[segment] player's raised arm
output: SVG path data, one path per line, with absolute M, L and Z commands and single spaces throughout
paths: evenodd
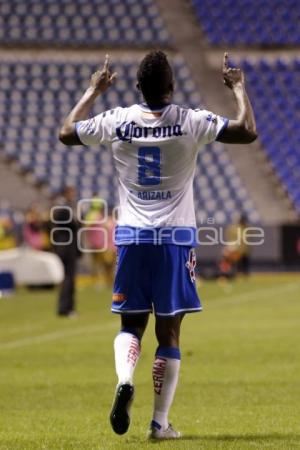
M 110 87 L 115 81 L 117 74 L 115 73 L 111 74 L 109 67 L 109 58 L 107 54 L 106 56 L 103 68 L 97 71 L 92 75 L 89 87 L 75 106 L 71 111 L 65 120 L 59 134 L 59 138 L 62 143 L 66 145 L 82 145 L 82 143 L 78 137 L 76 132 L 75 125 L 76 122 L 87 119 L 96 98 Z
M 224 84 L 233 92 L 237 105 L 237 118 L 233 120 L 229 120 L 228 126 L 224 129 L 216 140 L 226 143 L 251 143 L 257 138 L 255 118 L 253 112 L 252 107 L 245 88 L 245 79 L 243 71 L 238 68 L 232 68 L 228 67 L 228 54 L 224 52 L 223 67 L 223 72 Z

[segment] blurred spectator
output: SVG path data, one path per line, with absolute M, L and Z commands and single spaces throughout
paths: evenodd
M 13 212 L 8 201 L 2 200 L 0 204 L 0 250 L 5 250 L 10 249 L 16 247 L 17 243 L 17 239 L 15 225 L 13 219 Z
M 114 276 L 115 252 L 114 239 L 114 230 L 115 226 L 113 218 L 104 209 L 104 204 L 103 200 L 95 196 L 91 204 L 90 208 L 86 214 L 85 218 L 87 230 L 86 231 L 86 241 L 87 247 L 91 252 L 92 275 L 97 282 L 102 275 L 106 286 L 111 287 Z
M 57 314 L 60 316 L 67 316 L 72 317 L 76 315 L 75 304 L 75 279 L 77 264 L 77 260 L 80 255 L 77 243 L 77 236 L 79 228 L 79 224 L 76 218 L 76 188 L 68 186 L 63 192 L 63 197 L 59 199 L 53 207 L 53 217 L 54 221 L 51 225 L 52 229 L 52 243 L 54 252 L 59 256 L 64 266 L 65 273 L 65 277 L 60 289 L 58 303 Z
M 250 253 L 249 247 L 245 241 L 244 236 L 244 232 L 247 227 L 247 220 L 245 216 L 241 215 L 237 223 L 227 226 L 225 237 L 226 237 L 226 244 L 222 252 L 222 257 L 219 266 L 221 276 L 225 276 L 229 278 L 234 277 L 239 271 L 245 275 L 249 275 L 249 251 Z
M 25 222 L 23 230 L 24 240 L 27 245 L 32 248 L 36 250 L 48 250 L 50 246 L 49 234 L 48 225 L 48 218 L 39 209 L 37 204 L 33 203 L 30 208 L 27 212 L 25 216 Z

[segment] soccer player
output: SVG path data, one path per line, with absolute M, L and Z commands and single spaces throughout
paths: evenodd
M 121 315 L 121 329 L 114 342 L 115 360 L 118 382 L 110 419 L 113 430 L 119 434 L 126 433 L 130 423 L 129 410 L 134 394 L 133 376 L 141 351 L 141 341 L 151 311 L 155 316 L 155 330 L 158 343 L 153 365 L 154 409 L 148 437 L 155 439 L 179 438 L 181 434 L 170 425 L 168 414 L 175 394 L 180 366 L 180 352 L 179 345 L 180 325 L 185 314 L 202 310 L 195 286 L 195 256 L 193 248 L 196 243 L 196 225 L 193 201 L 193 180 L 198 152 L 204 145 L 216 140 L 229 143 L 250 143 L 256 139 L 256 127 L 251 105 L 246 93 L 243 71 L 228 67 L 228 55 L 224 54 L 223 69 L 224 83 L 232 90 L 237 106 L 237 118 L 229 120 L 205 110 L 183 108 L 172 103 L 174 84 L 172 70 L 165 54 L 158 50 L 147 54 L 141 62 L 137 72 L 137 87 L 143 96 L 144 102 L 124 108 L 118 107 L 101 113 L 95 117 L 88 118 L 95 100 L 115 82 L 117 73 L 110 73 L 108 55 L 103 68 L 92 75 L 90 86 L 66 119 L 60 133 L 60 140 L 67 145 L 99 145 L 103 143 L 111 148 L 117 172 L 120 201 L 120 209 L 115 239 L 118 251 L 118 258 L 113 293 L 112 311 Z

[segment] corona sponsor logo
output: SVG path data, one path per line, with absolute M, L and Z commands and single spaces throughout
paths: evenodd
M 183 135 L 180 124 L 152 127 L 143 127 L 137 126 L 135 122 L 131 121 L 132 122 L 123 122 L 120 126 L 116 128 L 116 132 L 117 136 L 120 140 L 125 141 L 131 143 L 133 139 L 146 138 L 150 137 L 159 139 L 160 138 L 168 138 L 174 136 L 181 136 Z

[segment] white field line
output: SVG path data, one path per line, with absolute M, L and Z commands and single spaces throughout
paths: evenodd
M 100 323 L 96 326 L 90 326 L 75 328 L 76 329 L 64 330 L 35 336 L 27 337 L 20 339 L 0 344 L 0 351 L 5 350 L 19 348 L 36 344 L 50 342 L 64 338 L 71 337 L 84 334 L 91 334 L 115 327 L 117 331 L 117 325 L 115 321 L 113 322 L 109 322 L 104 325 Z
M 278 286 L 246 292 L 236 295 L 232 295 L 229 300 L 224 297 L 231 294 L 225 292 L 223 297 L 216 297 L 206 302 L 205 309 L 221 308 L 230 305 L 239 306 L 240 304 L 252 301 L 275 297 L 279 295 L 286 294 L 290 292 L 300 291 L 300 285 L 298 281 L 280 286 Z M 91 334 L 99 332 L 106 329 L 117 327 L 116 321 L 105 323 L 104 325 L 99 322 L 99 325 L 82 327 L 74 329 L 58 331 L 56 332 L 29 337 L 0 344 L 0 350 L 8 350 L 48 342 L 50 342 L 64 338 L 85 334 Z M 259 299 L 255 297 L 259 295 Z M 210 304 L 211 300 L 214 303 Z
M 286 294 L 298 291 L 299 293 L 299 300 L 300 298 L 300 282 L 293 282 L 279 286 L 275 286 L 267 288 L 259 289 L 243 293 L 230 295 L 230 292 L 224 292 L 224 296 L 216 297 L 213 298 L 204 302 L 204 309 L 210 309 L 233 305 L 238 306 L 243 303 L 254 301 L 260 301 L 261 299 L 265 299 L 270 298 L 271 301 L 273 297 L 277 297 L 280 295 Z M 201 289 L 200 291 L 200 299 L 201 297 Z M 230 296 L 230 298 L 227 297 Z

